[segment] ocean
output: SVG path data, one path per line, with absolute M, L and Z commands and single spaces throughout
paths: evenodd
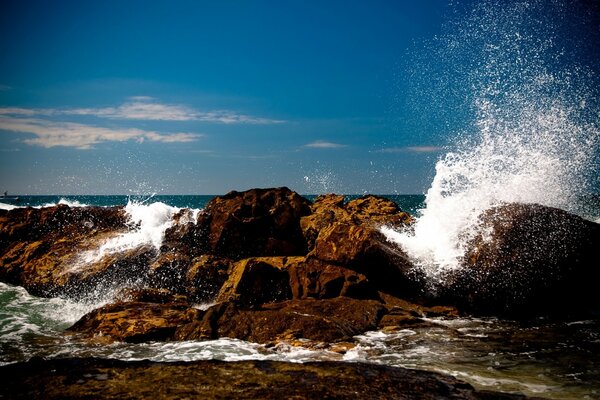
M 600 391 L 600 320 L 548 321 L 543 319 L 521 322 L 489 318 L 429 319 L 430 325 L 392 332 L 372 331 L 356 337 L 358 345 L 344 354 L 280 344 L 272 347 L 231 339 L 222 339 L 209 341 L 155 342 L 138 344 L 122 343 L 99 345 L 73 339 L 63 331 L 88 312 L 112 300 L 112 292 L 97 293 L 87 298 L 39 298 L 31 295 L 23 288 L 0 283 L 0 365 L 28 360 L 34 357 L 52 358 L 67 357 L 98 357 L 125 360 L 184 361 L 214 359 L 229 361 L 242 360 L 278 360 L 296 362 L 331 360 L 354 362 L 367 362 L 447 373 L 464 380 L 479 388 L 544 396 L 550 398 L 597 398 Z M 130 216 L 140 222 L 125 239 L 132 242 L 156 240 L 166 228 L 165 222 L 181 207 L 203 208 L 213 196 L 19 196 L 19 200 L 7 200 L 0 207 L 5 208 L 30 206 L 39 207 L 66 204 L 72 207 L 125 205 Z M 387 195 L 403 208 L 422 218 L 426 199 L 423 195 Z
M 560 208 L 600 224 L 600 129 L 597 67 L 577 63 L 584 59 L 564 32 L 576 32 L 582 21 L 572 10 L 572 2 L 535 0 L 509 2 L 488 0 L 474 3 L 473 9 L 451 24 L 424 48 L 412 67 L 410 93 L 430 100 L 431 109 L 416 110 L 434 119 L 435 106 L 441 106 L 447 115 L 457 112 L 474 114 L 472 123 L 455 129 L 449 120 L 437 125 L 452 127 L 446 153 L 439 156 L 429 188 L 423 195 L 398 195 L 386 196 L 417 217 L 410 230 L 382 229 L 387 239 L 407 253 L 433 286 L 444 285 L 448 271 L 460 268 L 467 244 L 478 232 L 481 212 L 505 203 L 533 203 Z M 442 372 L 455 376 L 478 388 L 519 393 L 553 399 L 600 399 L 600 314 L 579 320 L 554 320 L 536 318 L 525 321 L 473 317 L 428 319 L 429 325 L 391 332 L 371 331 L 355 337 L 357 346 L 342 354 L 281 344 L 271 347 L 231 339 L 139 344 L 121 343 L 101 345 L 75 340 L 63 331 L 89 311 L 111 301 L 111 291 L 83 298 L 38 298 L 17 287 L 0 282 L 0 365 L 41 357 L 98 357 L 128 360 L 181 361 L 211 359 L 232 361 L 249 359 L 300 362 L 320 360 L 358 361 Z M 0 208 L 37 207 L 65 204 L 74 207 L 123 205 L 135 225 L 116 242 L 105 243 L 110 252 L 146 243 L 158 247 L 174 213 L 183 207 L 200 211 L 213 196 L 17 196 L 0 198 Z M 423 65 L 418 59 L 437 60 L 433 65 Z M 414 140 L 418 142 L 420 128 L 416 129 Z M 399 177 L 411 172 L 400 171 Z

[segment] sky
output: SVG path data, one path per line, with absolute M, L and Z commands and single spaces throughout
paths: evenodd
M 430 108 L 436 105 L 421 98 L 416 107 L 411 96 L 418 49 L 439 35 L 450 8 L 445 0 L 409 1 L 233 1 L 64 1 L 7 0 L 0 2 L 0 190 L 15 194 L 218 194 L 255 187 L 287 186 L 301 193 L 423 193 L 433 178 L 435 161 L 443 154 L 456 125 L 431 117 Z

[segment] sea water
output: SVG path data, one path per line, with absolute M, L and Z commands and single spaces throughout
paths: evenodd
M 464 251 L 463 244 L 477 228 L 476 219 L 483 210 L 503 202 L 533 202 L 566 209 L 593 220 L 600 218 L 598 196 L 594 194 L 594 176 L 598 177 L 598 86 L 595 71 L 580 63 L 575 41 L 569 42 L 567 18 L 575 19 L 583 27 L 587 21 L 580 2 L 532 1 L 482 1 L 451 24 L 449 29 L 432 44 L 436 62 L 457 76 L 442 77 L 439 82 L 459 81 L 458 94 L 473 113 L 472 123 L 456 132 L 450 151 L 438 160 L 432 184 L 425 196 L 391 197 L 403 208 L 419 217 L 411 232 L 384 230 L 389 239 L 405 249 L 433 281 L 443 285 L 444 272 L 458 267 L 457 261 Z M 321 360 L 361 361 L 450 373 L 480 388 L 521 393 L 559 399 L 600 398 L 600 323 L 598 319 L 556 322 L 541 319 L 524 322 L 473 318 L 428 320 L 425 326 L 391 332 L 373 331 L 356 337 L 357 346 L 344 354 L 285 345 L 269 347 L 231 339 L 195 342 L 94 345 L 65 336 L 64 330 L 87 312 L 109 301 L 110 297 L 73 300 L 57 298 L 40 300 L 20 288 L 0 283 L 0 364 L 13 363 L 35 357 L 101 357 L 127 360 L 184 361 L 206 359 L 236 360 L 265 359 L 298 362 Z M 2 209 L 26 206 L 41 207 L 59 203 L 75 206 L 96 205 L 101 206 L 126 205 L 133 222 L 129 236 L 103 250 L 116 252 L 122 244 L 138 240 L 157 247 L 170 223 L 169 217 L 180 208 L 202 209 L 212 196 L 149 196 L 138 198 L 123 196 L 20 196 L 0 200 Z M 427 79 L 441 72 L 424 69 Z M 447 99 L 443 91 L 436 94 L 441 104 Z
M 215 359 L 230 361 L 254 359 L 299 362 L 330 360 L 353 362 L 368 362 L 449 373 L 481 388 L 525 393 L 553 398 L 595 398 L 600 392 L 600 322 L 596 320 L 561 322 L 538 320 L 528 323 L 490 319 L 467 318 L 450 320 L 435 318 L 427 320 L 428 325 L 389 333 L 376 331 L 356 336 L 357 346 L 344 354 L 283 344 L 272 347 L 226 338 L 211 341 L 155 342 L 137 344 L 119 343 L 104 345 L 91 344 L 64 334 L 65 330 L 88 312 L 111 301 L 113 289 L 75 300 L 62 298 L 42 299 L 31 295 L 23 288 L 0 283 L 0 365 L 28 360 L 33 357 L 55 358 L 60 357 L 99 357 L 125 360 L 184 361 Z M 170 217 L 181 208 L 161 202 L 166 198 L 143 199 L 134 201 L 115 196 L 114 198 L 128 201 L 123 206 L 132 220 L 130 232 L 121 236 L 120 243 L 144 243 L 159 246 Z M 104 196 L 92 197 L 58 196 L 52 199 L 44 198 L 45 206 L 61 203 L 76 207 L 98 204 L 108 205 Z M 416 209 L 425 207 L 424 196 L 391 196 L 402 207 Z M 171 196 L 175 205 L 189 200 Z M 140 229 L 148 231 L 140 236 Z

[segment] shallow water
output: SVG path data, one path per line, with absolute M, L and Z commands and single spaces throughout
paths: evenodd
M 343 354 L 325 350 L 317 350 L 280 344 L 274 348 L 229 338 L 202 342 L 182 342 L 133 344 L 121 343 L 102 345 L 86 343 L 64 333 L 66 329 L 85 313 L 103 303 L 80 303 L 58 298 L 42 299 L 30 295 L 22 288 L 0 283 L 0 364 L 25 361 L 35 356 L 47 358 L 70 357 L 99 357 L 125 360 L 184 361 L 215 359 L 228 361 L 249 360 L 277 360 L 295 362 L 334 360 L 353 362 L 367 362 L 447 373 L 466 381 L 479 388 L 528 394 L 560 399 L 579 398 L 597 398 L 600 394 L 600 321 L 596 320 L 553 323 L 541 319 L 528 324 L 500 320 L 469 318 L 449 320 L 441 319 L 428 319 L 426 325 L 389 333 L 374 331 L 356 337 L 357 346 Z

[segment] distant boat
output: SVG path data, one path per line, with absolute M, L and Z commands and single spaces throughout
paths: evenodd
M 9 200 L 18 202 L 21 199 L 17 196 L 8 196 L 8 192 L 6 190 L 1 198 L 3 200 Z

